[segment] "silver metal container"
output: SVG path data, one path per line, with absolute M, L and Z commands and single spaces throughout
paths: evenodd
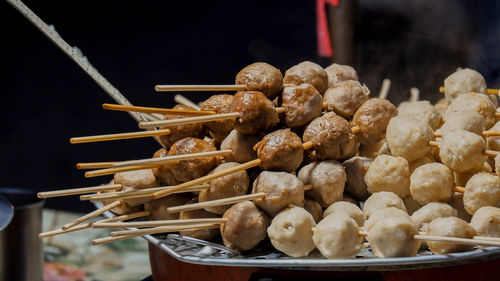
M 12 281 L 19 280 L 36 281 L 43 280 L 43 254 L 42 241 L 37 236 L 41 232 L 42 216 L 42 208 L 45 200 L 37 198 L 36 194 L 32 192 L 20 189 L 12 188 L 0 188 L 0 194 L 4 196 L 14 207 L 14 215 L 12 220 L 8 226 L 0 232 L 0 280 L 7 280 Z

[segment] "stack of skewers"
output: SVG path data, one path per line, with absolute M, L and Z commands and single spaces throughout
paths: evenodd
M 268 238 L 276 249 L 292 257 L 306 256 L 316 248 L 327 258 L 355 257 L 367 244 L 377 257 L 398 257 L 415 256 L 420 248 L 425 247 L 438 254 L 472 250 L 476 246 L 500 246 L 500 177 L 500 127 L 497 98 L 498 90 L 488 89 L 482 75 L 472 69 L 461 69 L 447 77 L 442 88 L 446 97 L 434 105 L 426 101 L 419 101 L 418 89 L 411 88 L 411 99 L 396 107 L 386 99 L 391 82 L 385 79 L 379 97 L 370 97 L 370 90 L 359 81 L 356 72 L 352 67 L 334 64 L 325 69 L 311 62 L 302 62 L 287 70 L 284 76 L 277 68 L 265 63 L 253 63 L 237 73 L 235 85 L 157 85 L 156 91 L 238 91 L 235 95 L 215 94 L 199 106 L 184 98 L 175 98 L 180 104 L 171 109 L 104 104 L 104 109 L 143 112 L 151 119 L 138 125 L 148 131 L 73 138 L 71 143 L 80 143 L 154 136 L 162 146 L 150 159 L 77 164 L 78 169 L 95 169 L 85 173 L 86 177 L 114 175 L 112 182 L 100 186 L 39 193 L 39 197 L 48 197 L 81 194 L 81 199 L 105 203 L 103 207 L 63 226 L 59 229 L 39 234 L 41 238 L 89 228 L 134 229 L 113 231 L 108 237 L 92 240 L 94 245 L 150 234 L 174 232 L 204 240 L 221 241 L 228 248 L 246 252 Z M 107 211 L 117 214 L 113 219 L 87 222 Z M 145 220 L 125 221 L 139 218 L 150 218 Z

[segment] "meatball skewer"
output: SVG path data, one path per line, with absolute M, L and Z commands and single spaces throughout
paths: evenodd
M 492 95 L 499 95 L 500 93 L 500 89 L 492 89 L 488 88 L 487 90 L 486 88 L 486 93 Z M 444 86 L 442 86 L 439 88 L 439 92 L 441 93 L 445 93 L 445 89 Z

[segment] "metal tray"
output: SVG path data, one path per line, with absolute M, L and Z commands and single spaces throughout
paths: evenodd
M 346 259 L 327 259 L 321 256 L 318 250 L 314 250 L 308 257 L 298 258 L 291 258 L 275 250 L 268 241 L 264 241 L 255 249 L 242 253 L 227 248 L 219 244 L 174 234 L 165 235 L 145 235 L 141 237 L 180 261 L 196 264 L 207 265 L 249 267 L 271 267 L 301 270 L 332 271 L 371 271 L 394 270 L 440 267 L 486 261 L 500 258 L 500 247 L 478 248 L 472 251 L 445 255 L 435 255 L 428 251 L 419 251 L 418 255 L 414 257 L 392 258 L 379 258 L 374 256 L 369 247 L 362 250 L 356 258 Z M 116 216 L 110 212 L 102 214 L 108 218 Z M 94 203 L 97 208 L 102 207 L 102 203 Z

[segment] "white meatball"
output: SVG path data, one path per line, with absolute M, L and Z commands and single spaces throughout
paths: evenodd
M 477 236 L 496 237 L 500 237 L 500 208 L 489 206 L 485 206 L 477 210 L 471 220 L 470 225 L 475 229 Z
M 486 147 L 484 139 L 476 134 L 462 130 L 456 130 L 444 134 L 439 146 L 439 155 L 443 164 L 444 164 L 452 170 L 458 172 L 472 172 L 480 170 L 483 166 L 484 162 L 487 160 L 488 156 L 483 154 L 483 151 Z
M 360 229 L 357 223 L 351 218 L 342 214 L 334 214 L 324 218 L 313 230 L 314 231 L 313 238 L 314 243 L 321 253 L 324 256 L 329 259 L 340 258 L 346 258 L 354 256 L 361 251 L 363 238 L 359 233 Z
M 364 224 L 364 215 L 360 208 L 354 204 L 349 202 L 343 201 L 339 201 L 331 205 L 324 211 L 323 216 L 324 218 L 330 215 L 339 213 L 344 214 L 353 219 L 359 226 L 363 226 Z
M 275 172 L 263 171 L 254 182 L 253 185 L 252 193 L 256 193 L 265 192 L 265 197 L 254 200 L 255 204 L 261 208 L 272 217 L 290 204 L 300 206 L 304 206 L 304 191 L 302 182 L 297 177 L 292 174 L 281 172 Z
M 440 114 L 429 101 L 416 101 L 414 102 L 409 102 L 402 104 L 398 107 L 398 115 L 408 115 L 418 119 L 422 121 L 428 125 L 434 130 L 438 128 L 441 124 L 442 118 Z
M 390 120 L 386 132 L 386 138 L 389 149 L 392 155 L 404 157 L 410 162 L 411 162 L 426 155 L 430 150 L 429 141 L 433 140 L 433 132 L 432 128 L 420 120 L 408 115 L 398 115 Z
M 333 111 L 339 115 L 345 118 L 351 118 L 360 106 L 367 100 L 370 93 L 369 89 L 365 85 L 361 85 L 358 81 L 349 80 L 347 81 L 338 82 L 336 85 L 329 87 L 324 94 L 323 98 L 324 108 L 328 111 Z
M 293 208 L 286 209 L 277 214 L 273 219 L 270 226 L 268 227 L 267 232 L 273 246 L 278 250 L 292 257 L 298 257 L 307 256 L 315 247 L 312 236 L 313 236 L 313 228 L 316 224 L 311 214 L 304 209 L 299 207 L 291 207 Z
M 409 168 L 411 173 L 412 173 L 419 167 L 423 165 L 436 162 L 430 154 L 427 154 L 427 155 L 409 163 Z
M 477 173 L 480 172 L 492 173 L 492 169 L 487 160 L 486 162 L 484 162 L 482 167 L 479 171 L 469 172 L 457 173 L 459 172 L 453 172 L 454 180 L 455 184 L 459 186 L 465 186 L 471 177 Z
M 368 192 L 373 193 L 381 191 L 388 191 L 393 192 L 399 196 L 404 197 L 410 194 L 410 174 L 408 161 L 402 157 L 397 157 L 386 155 L 381 155 L 376 157 L 369 167 L 364 178 Z
M 369 197 L 370 193 L 367 191 L 367 187 L 365 182 L 364 177 L 373 159 L 365 157 L 356 156 L 349 159 L 343 162 L 345 169 L 346 175 L 346 179 L 345 192 L 349 194 L 358 200 L 364 200 Z
M 325 68 L 325 70 L 328 76 L 328 87 L 332 87 L 333 86 L 337 83 L 342 81 L 353 80 L 358 80 L 358 76 L 355 69 L 353 67 L 346 65 L 340 65 L 335 63 Z
M 304 185 L 311 184 L 313 189 L 306 191 L 306 195 L 318 201 L 322 206 L 326 207 L 338 201 L 342 200 L 346 179 L 346 173 L 342 164 L 334 160 L 328 160 L 320 162 L 314 162 L 307 165 L 300 169 L 298 176 L 299 179 Z
M 433 202 L 447 202 L 452 195 L 452 189 L 454 184 L 453 179 L 453 175 L 450 169 L 441 163 L 430 163 L 421 166 L 413 172 L 410 178 L 410 191 L 413 198 L 423 205 Z
M 412 221 L 415 223 L 419 231 L 423 232 L 427 232 L 428 224 L 434 219 L 442 217 L 457 216 L 457 210 L 445 203 L 435 202 L 431 202 L 413 213 L 411 216 Z
M 452 101 L 460 95 L 464 93 L 473 92 L 485 94 L 487 88 L 485 80 L 483 76 L 478 72 L 469 68 L 465 68 L 457 71 L 450 75 L 444 80 L 444 84 L 445 96 L 448 102 Z
M 474 111 L 459 111 L 455 112 L 450 112 L 447 116 L 446 121 L 440 129 L 442 133 L 446 133 L 455 130 L 463 130 L 471 132 L 477 134 L 481 136 L 481 132 L 485 130 L 485 122 L 483 117 L 478 113 Z
M 433 220 L 428 224 L 428 228 L 427 235 L 434 236 L 443 236 L 450 237 L 465 238 L 472 239 L 476 234 L 474 229 L 466 222 L 458 218 L 451 216 L 447 217 L 437 218 Z M 452 243 L 443 242 L 427 241 L 427 245 L 432 252 L 436 254 L 444 254 L 456 252 L 460 252 L 469 251 L 475 247 L 472 245 L 464 245 Z
M 395 193 L 382 191 L 383 192 L 378 192 L 371 195 L 365 202 L 363 207 L 363 211 L 365 219 L 369 219 L 372 213 L 379 209 L 391 207 L 395 207 L 402 210 L 406 212 L 406 209 L 403 200 L 397 195 Z
M 472 215 L 480 208 L 485 206 L 489 206 L 500 207 L 500 179 L 498 176 L 487 173 L 482 172 L 472 176 L 465 187 L 464 198 L 464 206 L 467 212 Z
M 494 125 L 496 121 L 495 117 L 496 107 L 489 98 L 489 97 L 483 94 L 471 93 L 464 93 L 455 99 L 449 106 L 445 115 L 445 119 L 448 119 L 448 115 L 452 112 L 473 111 L 478 113 L 484 118 L 485 122 L 485 128 L 488 129 Z
M 258 141 L 257 137 L 245 135 L 240 134 L 237 130 L 233 129 L 229 134 L 222 142 L 220 148 L 222 150 L 228 149 L 232 150 L 232 154 L 223 158 L 229 162 L 233 162 L 244 163 L 253 160 L 257 158 L 257 153 L 253 149 L 254 146 Z
M 393 216 L 384 220 L 380 220 L 370 229 L 366 238 L 370 245 L 372 252 L 378 257 L 384 258 L 395 257 L 406 257 L 415 256 L 420 246 L 420 241 L 414 239 L 414 235 L 418 235 L 418 231 L 415 225 L 408 219 L 401 216 Z
M 441 98 L 441 99 L 437 101 L 434 105 L 435 109 L 442 115 L 440 116 L 444 116 L 446 112 L 448 107 L 448 103 L 445 98 Z
M 374 212 L 373 213 L 368 220 L 365 221 L 364 228 L 366 231 L 370 231 L 373 226 L 379 221 L 394 217 L 401 217 L 406 219 L 411 220 L 410 216 L 404 211 L 400 209 L 393 207 L 389 207 L 387 208 L 379 209 Z

